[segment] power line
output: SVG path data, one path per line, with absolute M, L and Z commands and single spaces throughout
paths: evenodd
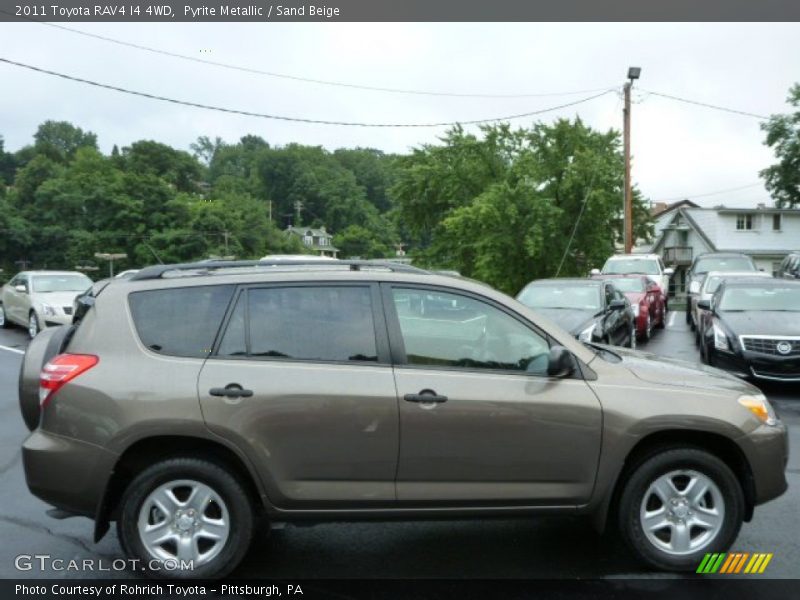
M 740 115 L 752 117 L 761 120 L 769 120 L 768 116 L 761 115 L 745 111 L 724 107 L 707 103 L 671 95 L 648 90 L 642 90 L 652 95 L 676 101 L 699 106 L 712 109 Z
M 763 182 L 756 182 L 750 184 L 706 193 L 689 195 L 683 195 L 670 198 L 656 200 L 656 202 L 669 202 L 695 198 L 700 198 L 738 191 L 752 188 L 760 186 L 763 186 Z
M 104 41 L 110 43 L 156 54 L 230 70 L 299 82 L 377 92 L 411 95 L 464 98 L 503 99 L 514 99 L 565 96 L 587 94 L 603 91 L 610 87 L 562 92 L 493 94 L 489 93 L 465 93 L 384 87 L 329 80 L 318 79 L 264 70 L 200 58 L 121 40 L 97 34 L 91 33 L 52 23 L 43 22 L 26 16 L 26 20 L 79 35 Z M 1 13 L 14 16 L 11 12 L 0 9 Z
M 0 57 L 0 62 L 68 80 L 131 95 L 197 108 L 232 114 L 269 119 L 313 124 L 358 127 L 391 128 L 422 128 L 480 124 L 525 118 L 581 104 L 596 99 L 616 90 L 609 90 L 578 100 L 551 107 L 519 114 L 488 118 L 460 121 L 433 123 L 373 123 L 353 122 L 315 119 L 268 114 L 214 106 L 171 98 L 97 82 L 41 68 Z

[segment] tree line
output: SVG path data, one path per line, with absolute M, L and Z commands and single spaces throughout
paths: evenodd
M 623 161 L 619 131 L 596 131 L 577 118 L 515 129 L 506 124 L 486 126 L 474 134 L 455 126 L 438 140 L 400 156 L 366 148 L 328 150 L 299 144 L 276 146 L 252 134 L 232 143 L 201 136 L 187 151 L 145 139 L 104 154 L 98 148 L 96 135 L 68 122 L 46 121 L 38 127 L 31 144 L 11 153 L 5 150 L 0 136 L 0 265 L 8 276 L 24 262 L 31 268 L 73 268 L 93 262 L 95 252 L 125 252 L 129 257 L 120 268 L 233 255 L 239 258 L 257 258 L 270 253 L 304 253 L 300 240 L 285 234 L 287 224 L 328 228 L 342 257 L 390 258 L 401 245 L 419 265 L 454 270 L 513 294 L 534 277 L 582 275 L 614 252 L 622 238 Z M 653 234 L 647 199 L 634 190 L 635 237 L 646 240 Z

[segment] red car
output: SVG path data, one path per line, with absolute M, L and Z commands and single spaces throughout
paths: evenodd
M 620 275 L 607 274 L 591 276 L 595 279 L 612 280 L 614 284 L 629 300 L 634 313 L 638 339 L 649 340 L 654 327 L 661 329 L 666 325 L 666 309 L 665 296 L 659 285 L 645 275 L 632 274 Z

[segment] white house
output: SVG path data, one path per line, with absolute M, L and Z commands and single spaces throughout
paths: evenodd
M 686 201 L 667 207 L 656 215 L 654 243 L 650 246 L 637 248 L 636 252 L 653 252 L 661 255 L 665 264 L 676 270 L 670 282 L 670 296 L 685 296 L 687 283 L 686 275 L 694 257 L 705 252 L 740 252 L 752 257 L 758 267 L 766 272 L 774 273 L 782 260 L 790 251 L 800 249 L 800 209 L 782 209 L 760 205 L 756 208 L 729 208 L 722 206 L 711 208 L 701 208 Z

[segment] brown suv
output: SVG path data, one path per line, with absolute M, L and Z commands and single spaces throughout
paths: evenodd
M 124 551 L 155 572 L 164 561 L 183 568 L 159 571 L 166 576 L 219 577 L 235 569 L 262 523 L 330 519 L 442 518 L 590 514 L 601 531 L 612 518 L 637 556 L 656 568 L 693 571 L 704 553 L 726 551 L 755 507 L 784 493 L 787 431 L 759 390 L 721 371 L 621 349 L 583 343 L 524 305 L 479 283 L 399 265 L 354 261 L 319 263 L 254 261 L 148 267 L 127 280 L 114 280 L 79 299 L 78 327 L 45 330 L 28 347 L 21 374 L 20 403 L 31 432 L 22 449 L 29 490 L 61 511 L 93 517 L 98 540 L 115 520 Z

